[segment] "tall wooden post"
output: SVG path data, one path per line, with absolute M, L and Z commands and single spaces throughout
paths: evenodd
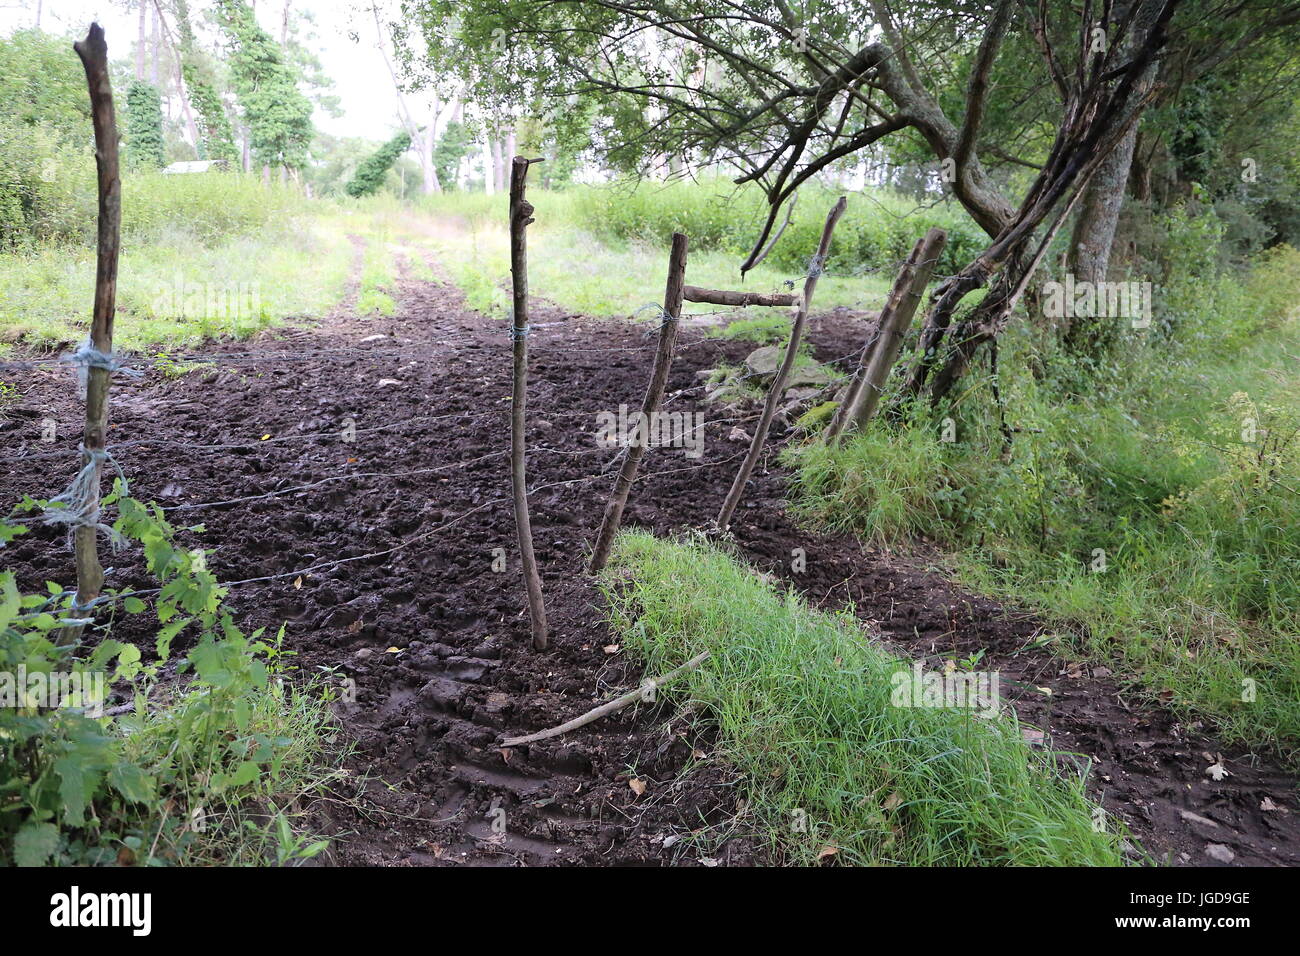
M 787 379 L 796 359 L 810 308 L 813 294 L 827 258 L 834 229 L 846 207 L 846 199 L 841 196 L 828 215 L 815 257 L 809 270 L 797 308 L 783 360 L 769 389 L 760 419 L 756 426 L 750 446 L 717 518 L 717 529 L 725 531 L 728 527 L 759 458 Z
M 865 354 L 852 384 L 824 439 L 833 444 L 846 430 L 861 430 L 874 414 L 887 377 L 897 359 L 905 335 L 933 273 L 934 266 L 946 243 L 946 231 L 933 227 L 916 244 L 898 274 L 877 326 L 877 337 L 869 356 Z
M 659 340 L 636 434 L 630 442 L 604 514 L 589 567 L 593 574 L 605 567 L 630 491 L 649 440 L 652 416 L 657 412 L 665 390 L 683 302 L 684 279 L 689 241 L 683 233 L 673 233 Z
M 528 298 L 526 227 L 533 222 L 534 207 L 525 199 L 525 182 L 529 165 L 540 160 L 516 156 L 512 160 L 509 208 L 512 290 L 513 391 L 512 395 L 511 450 L 512 491 L 521 559 L 527 593 L 534 650 L 546 650 L 549 641 L 541 581 L 534 553 L 526 489 L 526 433 Z
M 90 337 L 92 349 L 104 355 L 111 355 L 119 250 L 121 195 L 117 131 L 104 30 L 93 22 L 85 39 L 73 45 L 83 64 L 88 84 L 95 141 L 98 178 L 98 220 L 96 280 Z M 101 477 L 97 454 L 105 450 L 110 370 L 101 363 L 90 363 L 87 369 L 86 416 L 83 438 L 83 467 L 94 467 L 93 492 L 98 497 Z M 76 606 L 83 607 L 99 596 L 104 578 L 97 550 L 97 528 L 91 523 L 76 527 L 74 541 L 77 575 Z

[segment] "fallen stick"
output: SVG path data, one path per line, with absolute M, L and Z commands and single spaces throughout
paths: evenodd
M 796 303 L 798 296 L 788 293 L 759 293 L 709 289 L 687 285 L 683 289 L 683 297 L 685 301 L 733 306 L 789 307 Z
M 558 736 L 579 728 L 617 711 L 639 700 L 643 699 L 647 690 L 654 690 L 664 686 L 690 671 L 698 668 L 710 653 L 706 651 L 660 677 L 643 682 L 641 686 L 615 699 L 561 725 L 529 735 L 504 739 L 501 743 L 501 747 L 515 747 Z

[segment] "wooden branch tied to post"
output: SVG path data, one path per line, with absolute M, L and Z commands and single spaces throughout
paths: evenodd
M 683 297 L 687 302 L 705 303 L 732 306 L 790 307 L 797 303 L 797 295 L 782 293 L 761 293 L 715 290 L 687 285 L 683 289 Z
M 663 397 L 669 371 L 682 308 L 688 241 L 683 233 L 673 233 L 669 267 L 662 314 L 659 340 L 637 430 L 626 449 L 622 465 L 605 510 L 589 567 L 591 573 L 597 573 L 605 567 L 642 457 L 650 440 L 649 429 Z
M 526 436 L 528 297 L 526 227 L 533 222 L 534 207 L 525 199 L 525 180 L 530 165 L 541 160 L 515 156 L 512 162 L 509 210 L 513 315 L 511 332 L 513 345 L 513 382 L 511 428 L 511 462 L 512 492 L 519 545 L 528 601 L 534 650 L 545 650 L 549 643 L 546 615 L 539 571 L 534 553 L 527 497 L 525 464 Z

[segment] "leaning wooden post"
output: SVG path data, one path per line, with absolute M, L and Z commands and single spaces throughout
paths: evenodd
M 917 242 L 898 275 L 878 322 L 876 339 L 868 353 L 864 353 L 858 372 L 825 437 L 827 443 L 835 443 L 846 430 L 862 430 L 875 412 L 887 377 L 897 359 L 905 333 L 910 325 L 932 275 L 935 264 L 946 243 L 946 231 L 933 227 Z
M 83 64 L 90 95 L 98 177 L 98 220 L 96 281 L 90 336 L 91 349 L 103 356 L 111 356 L 118 265 L 121 198 L 117 131 L 104 30 L 93 22 L 85 39 L 73 45 Z M 87 356 L 86 420 L 83 435 L 83 468 L 92 467 L 91 494 L 98 498 L 106 438 L 110 369 L 108 360 L 96 362 Z M 73 608 L 84 608 L 99 596 L 104 578 L 97 550 L 97 521 L 79 524 L 73 533 L 78 586 Z M 62 635 L 64 639 L 75 639 L 76 633 Z M 91 513 L 98 515 L 97 505 Z
M 511 464 L 513 500 L 522 565 L 527 592 L 534 650 L 545 650 L 549 643 L 546 616 L 540 577 L 533 548 L 526 487 L 526 434 L 528 299 L 526 227 L 533 222 L 534 207 L 525 199 L 525 181 L 529 165 L 542 160 L 515 156 L 512 162 L 509 208 L 513 307 L 512 311 L 513 381 L 511 429 Z
M 593 574 L 605 568 L 641 458 L 649 442 L 652 418 L 657 411 L 665 390 L 682 307 L 688 240 L 684 234 L 673 233 L 669 269 L 664 299 L 659 340 L 637 430 L 626 450 L 625 456 L 605 511 L 589 567 Z
M 810 308 L 813 294 L 827 258 L 833 232 L 846 207 L 846 199 L 841 196 L 828 215 L 816 254 L 810 266 L 802 294 L 799 298 L 789 340 L 782 363 L 770 387 L 759 422 L 756 426 L 750 446 L 717 518 L 717 527 L 724 532 L 728 527 L 759 457 L 787 379 L 796 359 Z

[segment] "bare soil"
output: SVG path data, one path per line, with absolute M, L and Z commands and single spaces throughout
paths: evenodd
M 565 736 L 505 753 L 498 738 L 552 726 L 639 682 L 639 664 L 612 647 L 603 599 L 582 569 L 612 481 L 616 453 L 595 443 L 596 412 L 640 404 L 654 344 L 644 325 L 572 317 L 539 301 L 533 322 L 529 418 L 531 510 L 553 638 L 549 652 L 532 653 L 508 490 L 509 338 L 504 324 L 466 310 L 458 292 L 441 283 L 405 281 L 394 319 L 365 319 L 341 313 L 313 329 L 280 330 L 244 343 L 212 343 L 201 355 L 212 364 L 180 377 L 114 378 L 109 439 L 137 497 L 166 505 L 173 523 L 206 525 L 185 543 L 215 549 L 208 562 L 222 581 L 267 580 L 233 586 L 228 603 L 248 626 L 281 624 L 305 674 L 325 667 L 356 681 L 356 702 L 337 707 L 344 736 L 356 742 L 347 783 L 313 806 L 317 824 L 334 838 L 326 863 L 395 865 L 740 864 L 781 861 L 743 811 L 743 783 L 716 752 L 707 721 L 666 704 L 630 709 Z M 1046 732 L 1044 744 L 1074 754 L 1107 812 L 1122 820 L 1152 859 L 1181 865 L 1300 863 L 1295 779 L 1269 757 L 1235 750 L 1125 691 L 1106 669 L 1064 661 L 1029 646 L 1044 627 L 1034 616 L 952 585 L 937 555 L 886 553 L 798 526 L 786 511 L 787 481 L 771 450 L 732 527 L 740 554 L 821 608 L 851 605 L 897 647 L 919 657 L 986 652 L 980 667 L 997 670 L 1023 721 Z M 82 410 L 68 369 L 0 365 L 23 394 L 1 423 L 0 499 L 53 496 L 74 475 Z M 748 440 L 732 430 L 753 425 L 709 409 L 703 458 L 663 448 L 648 453 L 624 521 L 666 535 L 706 527 L 718 510 Z M 3 559 L 27 590 L 70 578 L 72 563 L 61 534 L 38 529 L 4 549 Z M 740 359 L 750 348 L 683 327 L 668 393 L 695 388 L 697 371 Z M 864 336 L 868 317 L 837 311 L 815 322 L 810 339 L 820 361 L 848 357 Z M 137 554 L 112 557 L 111 587 L 148 586 Z M 672 400 L 671 409 L 699 409 L 697 389 Z M 148 648 L 143 620 L 118 623 Z M 58 441 L 41 442 L 41 423 L 57 419 Z M 1230 775 L 1215 781 L 1205 771 L 1220 756 Z M 807 551 L 807 571 L 790 570 L 795 547 Z M 495 808 L 506 812 L 506 833 L 494 833 Z M 497 548 L 505 550 L 506 571 L 491 570 Z

